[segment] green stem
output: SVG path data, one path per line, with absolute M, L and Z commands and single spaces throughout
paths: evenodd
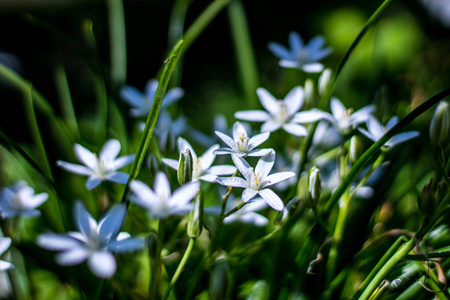
M 361 300 L 367 300 L 384 279 L 385 279 L 391 270 L 415 247 L 415 241 L 413 237 L 397 251 L 383 266 L 377 273 L 364 290 L 363 294 L 358 298 Z
M 161 265 L 161 254 L 164 235 L 165 219 L 160 219 L 158 228 L 158 232 L 156 250 L 155 257 L 151 261 L 151 281 L 149 287 L 149 293 L 150 299 L 159 299 L 158 290 L 159 282 L 161 271 L 162 266 Z
M 109 17 L 109 26 L 110 32 L 109 36 L 110 40 L 111 72 L 111 77 L 112 85 L 114 90 L 126 83 L 126 69 L 127 65 L 126 56 L 126 48 L 125 25 L 123 5 L 122 0 L 107 0 L 107 5 Z
M 182 259 L 179 264 L 175 272 L 163 297 L 163 300 L 166 300 L 169 296 L 172 288 L 175 284 L 183 269 L 190 255 L 196 240 L 195 238 L 190 238 L 188 246 L 184 254 Z
M 228 15 L 230 22 L 231 30 L 240 73 L 241 83 L 244 89 L 249 108 L 257 107 L 258 101 L 256 94 L 256 89 L 258 88 L 259 84 L 258 72 L 249 30 L 244 8 L 240 0 L 232 0 L 228 6 Z

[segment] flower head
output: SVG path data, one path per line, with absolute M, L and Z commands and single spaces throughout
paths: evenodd
M 0 238 L 0 255 L 2 255 L 10 246 L 12 241 L 11 238 L 7 237 L 2 237 L 4 238 Z M 3 271 L 9 269 L 14 268 L 14 266 L 12 263 L 1 260 L 0 261 L 0 271 Z
M 283 100 L 278 100 L 269 93 L 265 88 L 257 88 L 257 94 L 263 107 L 264 107 L 266 111 L 255 110 L 245 111 L 240 111 L 235 113 L 235 118 L 244 120 L 264 122 L 261 127 L 261 132 L 269 131 L 270 132 L 283 128 L 288 133 L 298 136 L 303 136 L 307 134 L 307 131 L 305 127 L 298 124 L 299 123 L 308 123 L 316 121 L 322 118 L 323 114 L 316 111 L 298 112 L 298 110 L 302 107 L 304 100 L 304 93 L 303 88 L 298 86 L 292 89 Z
M 93 153 L 84 147 L 78 144 L 74 146 L 76 156 L 85 166 L 70 163 L 59 160 L 57 161 L 57 165 L 73 173 L 90 176 L 89 177 L 86 183 L 87 190 L 90 190 L 98 186 L 103 180 L 107 180 L 123 184 L 127 183 L 128 177 L 127 173 L 115 171 L 133 162 L 134 158 L 134 155 L 130 155 L 117 158 L 121 148 L 120 141 L 112 139 L 107 141 L 100 153 L 98 157 Z
M 214 151 L 220 148 L 218 144 L 217 144 L 210 147 L 202 156 L 198 157 L 190 144 L 184 138 L 178 137 L 178 147 L 180 152 L 182 152 L 186 149 L 189 149 L 193 159 L 193 166 L 192 181 L 201 180 L 212 182 L 217 178 L 217 175 L 229 175 L 233 174 L 237 169 L 233 166 L 225 165 L 211 166 L 215 158 Z M 172 159 L 168 159 L 164 158 L 163 162 L 173 169 L 178 170 L 179 165 L 179 161 Z
M 144 183 L 136 180 L 130 183 L 130 190 L 134 193 L 130 200 L 134 203 L 148 210 L 152 217 L 163 219 L 173 215 L 183 214 L 189 212 L 192 207 L 191 201 L 198 193 L 200 186 L 199 182 L 190 182 L 178 188 L 172 194 L 169 181 L 166 175 L 159 171 L 156 175 L 153 190 Z
M 216 135 L 226 143 L 230 148 L 222 148 L 218 149 L 213 152 L 215 155 L 228 154 L 236 155 L 240 157 L 251 156 L 264 156 L 268 154 L 274 150 L 270 149 L 254 149 L 269 138 L 270 133 L 266 132 L 258 134 L 251 138 L 249 138 L 246 131 L 244 127 L 240 122 L 236 122 L 233 127 L 233 138 L 230 137 L 222 132 L 216 131 Z
M 279 65 L 286 68 L 297 68 L 310 73 L 316 73 L 322 71 L 323 65 L 317 61 L 319 61 L 327 56 L 331 53 L 331 48 L 323 48 L 325 41 L 323 37 L 317 36 L 313 38 L 305 45 L 300 35 L 296 32 L 291 32 L 289 35 L 289 49 L 275 42 L 271 42 L 268 46 L 272 53 L 280 59 Z
M 274 165 L 275 157 L 275 153 L 274 151 L 269 154 L 261 158 L 258 162 L 255 169 L 254 169 L 242 158 L 236 156 L 232 156 L 233 161 L 244 178 L 238 177 L 219 177 L 214 181 L 222 185 L 242 188 L 246 189 L 244 190 L 241 197 L 244 202 L 247 202 L 258 194 L 274 209 L 280 211 L 283 209 L 284 205 L 280 197 L 271 190 L 266 187 L 268 187 L 291 177 L 295 176 L 295 173 L 290 171 L 281 172 L 269 175 L 269 173 Z
M 3 188 L 0 192 L 0 214 L 2 218 L 10 218 L 18 216 L 22 216 L 35 217 L 40 215 L 40 211 L 35 208 L 39 206 L 43 203 L 48 199 L 48 194 L 46 193 L 35 194 L 34 188 L 29 187 L 25 181 L 19 181 L 19 182 L 7 188 Z
M 369 138 L 375 142 L 379 140 L 384 134 L 398 123 L 398 117 L 393 117 L 387 122 L 386 126 L 382 126 L 376 118 L 371 116 L 366 122 L 368 131 L 360 128 L 359 127 L 359 131 Z M 389 148 L 408 140 L 417 137 L 420 133 L 416 131 L 409 131 L 395 135 L 383 145 Z
M 145 95 L 135 88 L 130 86 L 126 86 L 121 89 L 120 93 L 123 99 L 134 108 L 130 109 L 130 114 L 135 117 L 140 117 L 147 116 L 151 110 L 158 86 L 158 81 L 154 79 L 149 80 L 145 88 Z M 169 90 L 165 94 L 164 100 L 162 103 L 161 107 L 164 108 L 177 101 L 182 97 L 184 93 L 183 89 L 179 88 L 174 88 Z
M 55 257 L 58 263 L 65 266 L 70 266 L 79 264 L 87 260 L 90 270 L 97 276 L 103 278 L 109 278 L 113 276 L 116 270 L 116 262 L 113 253 L 122 253 L 135 251 L 141 249 L 145 244 L 143 240 L 136 238 L 132 238 L 128 233 L 120 231 L 126 215 L 126 206 L 122 203 L 118 203 L 108 210 L 98 224 L 89 213 L 81 202 L 75 202 L 74 214 L 76 226 L 79 231 L 65 234 L 57 234 L 51 233 L 41 234 L 36 241 L 39 246 L 48 250 L 61 252 Z

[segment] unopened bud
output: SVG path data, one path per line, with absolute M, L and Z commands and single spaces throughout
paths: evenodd
M 431 178 L 429 182 L 424 186 L 417 199 L 418 200 L 418 204 L 419 210 L 423 216 L 427 217 L 431 217 L 434 213 L 437 205 L 435 196 L 436 194 L 434 190 L 433 192 L 433 178 Z
M 188 147 L 185 150 L 181 151 L 180 156 L 178 169 L 177 174 L 179 184 L 182 185 L 192 180 L 193 166 L 193 160 L 191 152 Z
M 215 266 L 213 270 L 211 275 L 210 286 L 210 293 L 211 299 L 216 300 L 227 299 L 228 289 L 229 282 L 228 277 L 229 262 L 225 260 L 220 260 Z
M 349 158 L 352 163 L 354 163 L 357 161 L 358 157 L 358 139 L 356 135 L 352 136 L 352 137 L 350 141 L 349 150 Z
M 325 69 L 320 76 L 318 82 L 318 91 L 320 96 L 326 95 L 325 94 L 330 86 L 332 73 L 331 69 Z
M 442 145 L 448 141 L 449 134 L 450 128 L 450 110 L 449 112 L 450 107 L 448 101 L 441 101 L 438 105 L 434 114 L 431 121 L 430 128 L 430 137 L 432 144 L 437 145 Z
M 321 190 L 321 184 L 320 173 L 319 169 L 315 166 L 313 166 L 308 173 L 308 184 L 309 198 L 313 206 L 314 205 L 319 201 Z
M 201 192 L 200 189 L 197 195 L 194 200 L 194 206 L 193 210 L 191 210 L 189 217 L 187 229 L 188 236 L 191 238 L 198 238 L 200 235 L 202 231 L 203 213 L 203 197 Z
M 311 107 L 314 106 L 315 102 L 314 87 L 314 83 L 312 79 L 309 78 L 305 80 L 304 88 L 305 94 L 305 103 L 309 106 Z

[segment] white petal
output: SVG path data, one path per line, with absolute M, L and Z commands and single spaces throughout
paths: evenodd
M 286 172 L 281 172 L 272 174 L 266 177 L 265 184 L 264 186 L 269 186 L 278 183 L 287 179 L 295 176 L 295 173 L 290 171 L 284 171 Z
M 303 71 L 307 72 L 308 73 L 317 73 L 322 71 L 324 67 L 322 64 L 318 63 L 310 63 L 302 66 Z
M 104 179 L 95 175 L 90 177 L 89 177 L 87 181 L 86 182 L 86 188 L 89 190 L 91 190 L 99 185 L 103 180 Z
M 288 59 L 292 56 L 291 55 L 288 49 L 285 47 L 277 43 L 273 42 L 272 42 L 268 44 L 268 46 L 269 50 L 276 56 L 281 59 Z
M 84 205 L 81 201 L 76 201 L 74 207 L 74 217 L 77 229 L 81 232 L 86 236 L 89 237 L 94 235 L 97 230 L 97 223 L 89 213 L 86 209 Z
M 14 268 L 14 265 L 11 263 L 4 261 L 0 260 L 0 271 L 1 271 Z
M 398 118 L 399 117 L 395 116 L 393 117 L 387 122 L 386 126 L 385 126 L 388 131 L 390 129 L 398 123 Z
M 367 123 L 367 126 L 368 130 L 373 137 L 377 140 L 385 133 L 383 128 L 381 124 L 378 121 L 378 120 L 373 117 L 369 117 L 366 123 Z
M 219 165 L 215 166 L 212 166 L 209 170 L 210 173 L 216 175 L 231 175 L 235 173 L 236 171 L 236 167 L 229 165 Z
M 123 223 L 126 215 L 127 209 L 124 203 L 117 203 L 107 211 L 105 215 L 99 222 L 98 229 L 99 235 L 99 239 L 105 243 L 112 239 L 115 239 L 118 234 Z
M 298 87 L 293 88 L 286 96 L 283 101 L 287 108 L 287 113 L 291 116 L 295 113 L 302 107 L 304 100 L 304 92 L 302 87 L 296 86 Z
M 234 141 L 238 141 L 241 137 L 248 138 L 247 133 L 243 125 L 239 122 L 235 122 L 235 123 L 233 126 L 233 137 Z
M 234 151 L 232 149 L 228 148 L 221 148 L 216 150 L 212 153 L 215 155 L 226 155 L 234 153 Z
M 10 246 L 12 241 L 11 238 L 7 237 L 3 238 L 0 238 L 0 255 L 4 253 Z
M 220 177 L 215 180 L 216 183 L 226 186 L 234 187 L 247 188 L 248 184 L 247 181 L 240 177 Z
M 235 143 L 233 139 L 227 135 L 218 131 L 215 131 L 215 134 L 224 142 L 232 149 L 235 149 Z
M 264 178 L 265 177 L 268 175 L 272 168 L 274 164 L 276 155 L 275 152 L 276 151 L 274 151 L 269 154 L 265 156 L 264 156 L 260 159 L 259 160 L 255 168 L 254 174 L 264 174 Z
M 204 154 L 199 158 L 202 169 L 205 170 L 209 169 L 213 162 L 215 158 L 215 155 L 212 153 L 216 150 L 219 149 L 219 145 L 217 143 L 206 150 Z
M 283 125 L 283 129 L 287 132 L 294 135 L 299 136 L 305 136 L 307 135 L 307 131 L 306 128 L 298 124 L 290 123 Z
M 78 144 L 77 143 L 74 147 L 77 158 L 84 164 L 93 170 L 98 170 L 98 160 L 96 156 L 90 151 L 84 147 Z
M 74 164 L 58 160 L 56 163 L 59 166 L 70 172 L 77 174 L 86 175 L 91 175 L 93 172 L 93 170 L 84 166 L 76 164 Z
M 119 158 L 118 158 L 113 162 L 112 167 L 117 170 L 125 166 L 131 164 L 134 160 L 135 156 L 134 154 L 132 155 L 123 156 Z
M 61 253 L 56 256 L 56 260 L 58 264 L 65 266 L 71 266 L 76 265 L 81 263 L 87 259 L 90 253 L 91 252 L 87 249 L 83 247 L 75 247 L 77 248 L 72 248 L 69 250 Z
M 271 119 L 262 124 L 261 128 L 261 132 L 272 132 L 277 130 L 283 125 Z
M 150 210 L 159 202 L 158 195 L 154 193 L 155 192 L 144 183 L 140 181 L 136 180 L 132 180 L 130 184 L 130 189 L 136 197 L 130 197 L 130 201 L 136 204 L 137 205 L 147 209 Z
M 145 246 L 145 242 L 141 239 L 137 238 L 125 238 L 127 239 L 112 241 L 108 246 L 108 250 L 115 253 L 120 253 L 133 252 L 141 249 Z
M 43 234 L 39 235 L 36 241 L 39 246 L 45 249 L 53 251 L 63 251 L 72 249 L 80 246 L 80 242 L 77 240 L 69 236 L 60 234 L 49 233 L 47 234 Z
M 200 183 L 198 181 L 196 182 L 191 182 L 184 185 L 183 185 L 174 191 L 170 200 L 171 204 L 176 204 L 176 206 L 183 206 L 192 200 L 198 193 L 200 187 Z
M 105 251 L 96 251 L 90 255 L 88 261 L 88 265 L 91 271 L 97 276 L 101 278 L 109 278 L 113 276 L 116 270 L 116 261 L 112 253 Z
M 250 188 L 246 188 L 243 192 L 241 196 L 241 198 L 243 202 L 247 202 L 251 199 L 256 196 L 257 192 L 257 191 Z
M 259 110 L 248 110 L 246 111 L 239 111 L 234 114 L 235 118 L 243 120 L 252 121 L 266 121 L 270 119 L 270 115 L 267 112 Z
M 217 180 L 217 175 L 209 174 L 205 174 L 201 176 L 197 179 L 209 182 L 215 182 L 216 178 Z M 195 180 L 194 178 L 193 181 Z
M 105 178 L 110 181 L 117 182 L 115 183 L 126 184 L 128 181 L 129 176 L 127 173 L 121 172 L 114 172 L 109 174 L 105 177 Z
M 394 146 L 395 145 L 416 137 L 419 135 L 419 132 L 415 131 L 411 131 L 409 132 L 405 132 L 395 135 L 389 140 L 387 144 L 390 144 L 390 146 Z
M 324 112 L 317 109 L 312 109 L 312 110 L 301 112 L 296 113 L 292 121 L 294 123 L 310 123 L 315 122 L 321 119 L 327 118 L 328 120 L 327 116 L 328 116 L 333 120 L 329 114 Z
M 166 175 L 162 172 L 158 172 L 155 177 L 154 186 L 155 193 L 161 198 L 165 199 L 169 199 L 171 194 L 171 190 L 170 183 Z
M 183 89 L 178 87 L 179 88 L 173 88 L 169 90 L 166 92 L 163 100 L 162 107 L 166 107 L 176 102 L 182 97 L 183 97 L 184 93 Z
M 247 156 L 252 157 L 260 157 L 265 156 L 269 154 L 274 151 L 273 149 L 269 148 L 265 149 L 257 149 L 253 150 L 247 154 Z
M 41 193 L 29 198 L 25 200 L 27 201 L 23 201 L 22 205 L 27 208 L 35 208 L 39 206 L 43 203 L 48 199 L 48 194 L 46 193 Z
M 257 90 L 257 94 L 263 107 L 264 107 L 266 111 L 270 112 L 270 114 L 274 115 L 278 115 L 279 113 L 280 107 L 278 103 L 278 100 L 265 89 L 263 88 L 258 88 Z
M 144 96 L 140 91 L 135 88 L 131 86 L 126 86 L 121 89 L 120 94 L 123 100 L 129 104 L 134 107 L 140 107 L 142 100 Z
M 281 60 L 279 63 L 280 66 L 286 68 L 300 68 L 301 66 L 299 62 L 298 61 L 286 60 Z
M 372 134 L 365 130 L 361 128 L 358 128 L 359 131 L 363 134 L 370 139 L 375 142 L 379 139 L 378 138 L 372 135 Z
M 249 139 L 249 143 L 248 150 L 252 150 L 254 148 L 258 146 L 264 142 L 269 138 L 270 134 L 270 132 L 265 132 L 258 134 Z
M 258 191 L 259 195 L 266 201 L 269 206 L 278 211 L 281 211 L 284 207 L 284 205 L 282 201 L 279 196 L 269 189 L 265 189 Z
M 191 155 L 192 155 L 194 161 L 198 160 L 197 159 L 197 157 L 196 153 L 188 141 L 180 137 L 177 140 L 178 146 L 178 150 L 181 152 L 185 150 L 187 148 L 191 151 Z
M 252 168 L 245 159 L 242 158 L 235 155 L 232 155 L 232 159 L 235 165 L 246 180 L 246 181 L 250 182 L 253 174 L 253 170 Z
M 177 160 L 164 158 L 162 159 L 163 163 L 164 163 L 170 167 L 176 170 L 178 170 L 179 164 L 179 162 Z
M 120 141 L 113 139 L 107 141 L 105 145 L 103 147 L 99 155 L 99 158 L 104 161 L 113 161 L 118 155 L 120 151 L 121 147 Z
M 289 45 L 291 49 L 292 52 L 296 53 L 304 47 L 304 43 L 303 40 L 300 35 L 295 31 L 293 31 L 289 33 Z
M 330 109 L 333 115 L 336 120 L 340 120 L 344 114 L 344 113 L 346 109 L 340 100 L 334 97 L 330 100 Z

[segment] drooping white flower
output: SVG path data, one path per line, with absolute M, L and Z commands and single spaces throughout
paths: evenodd
M 129 104 L 133 107 L 130 111 L 130 114 L 135 117 L 140 117 L 147 116 L 151 110 L 158 86 L 158 81 L 154 79 L 150 79 L 145 88 L 145 93 L 143 94 L 135 88 L 130 86 L 126 86 L 121 89 L 120 93 L 122 98 Z M 179 88 L 175 88 L 168 90 L 165 94 L 164 99 L 161 105 L 161 108 L 164 108 L 177 101 L 184 95 L 183 89 Z
M 384 134 L 398 123 L 398 117 L 394 116 L 387 122 L 386 126 L 382 126 L 378 120 L 374 116 L 370 116 L 366 122 L 368 131 L 360 128 L 359 127 L 359 131 L 369 138 L 375 142 L 379 140 Z M 408 140 L 417 137 L 420 133 L 416 131 L 409 131 L 407 132 L 403 132 L 395 135 L 386 142 L 384 146 L 389 148 Z
M 366 122 L 375 109 L 375 105 L 369 105 L 362 108 L 355 112 L 351 109 L 345 108 L 341 101 L 334 97 L 330 101 L 330 107 L 332 114 L 324 113 L 324 119 L 328 120 L 343 136 L 347 135 L 353 130 L 360 124 Z
M 10 246 L 12 241 L 11 238 L 7 237 L 4 237 L 0 238 L 0 255 L 2 255 Z M 3 271 L 9 269 L 14 268 L 14 265 L 11 263 L 6 261 L 0 260 L 0 271 Z
M 261 127 L 261 132 L 272 132 L 282 128 L 289 133 L 298 136 L 303 136 L 307 134 L 306 128 L 298 123 L 308 123 L 316 121 L 322 118 L 323 114 L 318 111 L 313 111 L 297 112 L 303 106 L 304 100 L 304 92 L 302 87 L 298 86 L 290 91 L 283 100 L 278 100 L 273 96 L 264 88 L 257 88 L 257 94 L 263 107 L 266 111 L 257 110 L 241 111 L 235 113 L 235 117 L 238 119 L 250 121 L 264 122 Z
M 35 217 L 40 215 L 40 211 L 35 209 L 43 203 L 48 199 L 48 194 L 46 193 L 35 194 L 34 189 L 27 185 L 26 181 L 20 181 L 15 184 L 7 188 L 5 187 L 1 189 L 0 194 L 0 214 L 2 218 L 12 218 L 18 216 L 22 216 Z
M 102 219 L 97 223 L 93 217 L 91 216 L 82 203 L 78 201 L 75 205 L 74 213 L 75 221 L 78 232 L 69 232 L 66 234 L 57 234 L 51 233 L 41 234 L 37 239 L 37 244 L 41 247 L 48 250 L 60 252 L 56 257 L 57 262 L 61 265 L 66 266 L 70 266 L 79 264 L 87 260 L 88 265 L 91 271 L 97 276 L 103 278 L 109 278 L 113 276 L 116 270 L 116 262 L 113 253 L 119 253 L 132 252 L 142 248 L 146 245 L 142 239 L 130 237 L 128 233 L 120 231 L 126 215 L 126 205 L 123 203 L 118 203 L 108 210 Z
M 184 214 L 190 211 L 192 207 L 191 201 L 197 194 L 201 185 L 198 181 L 187 183 L 176 189 L 172 194 L 169 181 L 166 175 L 160 171 L 155 175 L 154 190 L 153 190 L 144 183 L 134 179 L 130 184 L 130 189 L 134 195 L 130 199 L 131 202 L 148 210 L 152 217 L 161 219 L 166 218 L 172 215 Z
M 271 190 L 266 187 L 268 187 L 282 181 L 295 176 L 295 172 L 288 171 L 276 173 L 269 175 L 269 173 L 274 165 L 275 157 L 275 153 L 274 151 L 267 155 L 261 158 L 258 162 L 255 169 L 254 169 L 242 158 L 235 156 L 231 156 L 236 166 L 244 178 L 238 177 L 218 177 L 214 182 L 227 186 L 244 188 L 244 190 L 241 197 L 244 202 L 247 202 L 258 194 L 266 201 L 269 206 L 276 210 L 281 211 L 284 206 L 283 202 L 277 194 Z
M 74 164 L 59 160 L 57 161 L 57 165 L 73 173 L 90 176 L 89 177 L 86 183 L 87 190 L 90 190 L 98 186 L 103 180 L 107 180 L 123 184 L 127 183 L 128 178 L 128 174 L 116 170 L 121 168 L 133 162 L 134 158 L 134 155 L 130 155 L 117 158 L 121 148 L 121 144 L 118 140 L 112 139 L 106 142 L 98 157 L 93 153 L 84 147 L 78 144 L 74 146 L 76 157 L 85 165 Z
M 281 67 L 290 68 L 297 68 L 310 73 L 315 73 L 323 71 L 323 65 L 317 61 L 319 61 L 327 56 L 331 53 L 331 48 L 323 48 L 326 40 L 321 36 L 317 36 L 313 38 L 305 45 L 300 35 L 296 32 L 290 32 L 289 37 L 289 49 L 280 44 L 273 42 L 269 43 L 268 47 L 271 52 L 280 59 L 279 64 Z
M 240 122 L 236 122 L 233 127 L 233 138 L 221 132 L 217 131 L 215 132 L 217 136 L 225 142 L 230 148 L 221 148 L 214 151 L 213 154 L 217 155 L 228 154 L 236 155 L 240 157 L 253 156 L 264 156 L 268 154 L 274 150 L 270 149 L 254 149 L 269 138 L 270 132 L 264 132 L 256 135 L 251 138 L 248 137 L 247 132 Z
M 190 144 L 184 138 L 178 137 L 178 148 L 181 154 L 185 149 L 189 149 L 191 153 L 193 161 L 193 166 L 192 181 L 201 180 L 212 182 L 216 179 L 218 175 L 229 175 L 233 174 L 237 169 L 233 166 L 227 165 L 223 165 L 211 166 L 216 156 L 212 153 L 219 148 L 218 144 L 212 146 L 208 149 L 205 152 L 202 156 L 198 157 Z M 165 159 L 161 160 L 170 167 L 178 171 L 179 161 L 172 159 L 163 158 Z

